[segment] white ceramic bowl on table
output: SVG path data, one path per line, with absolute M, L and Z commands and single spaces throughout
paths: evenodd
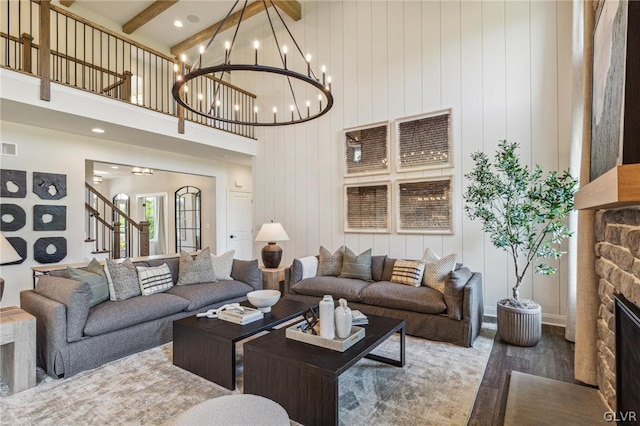
M 263 312 L 271 312 L 271 307 L 277 303 L 281 295 L 280 291 L 276 290 L 258 290 L 247 293 L 247 298 L 252 305 L 259 309 Z

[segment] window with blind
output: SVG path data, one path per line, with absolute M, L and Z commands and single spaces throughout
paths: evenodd
M 386 233 L 390 232 L 390 183 L 373 183 L 369 184 L 345 185 L 345 193 L 344 197 L 345 205 L 345 232 L 373 232 Z
M 344 135 L 345 176 L 353 176 L 360 175 L 389 173 L 389 127 L 388 123 L 384 122 L 356 128 L 346 129 Z
M 396 181 L 397 219 L 397 233 L 436 234 L 453 234 L 452 219 L 452 177 L 439 177 L 436 178 Z
M 433 168 L 452 167 L 451 109 L 435 112 L 415 117 L 397 119 L 395 128 L 397 144 L 396 148 L 397 170 L 401 172 Z

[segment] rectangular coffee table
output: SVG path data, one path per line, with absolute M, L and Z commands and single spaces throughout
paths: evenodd
M 173 326 L 173 364 L 234 391 L 236 384 L 235 343 L 265 330 L 269 330 L 278 325 L 303 314 L 311 305 L 307 303 L 285 299 L 281 299 L 272 308 L 271 312 L 265 313 L 263 319 L 244 325 L 240 325 L 218 319 L 200 318 L 193 316 L 174 321 Z
M 316 425 L 338 425 L 338 377 L 363 357 L 401 367 L 405 365 L 405 320 L 368 315 L 369 325 L 364 326 L 366 330 L 365 338 L 344 352 L 340 352 L 285 338 L 286 328 L 274 331 L 244 344 L 244 393 L 260 395 L 277 402 L 284 407 L 291 419 L 307 426 Z M 399 359 L 393 359 L 369 353 L 395 332 L 400 332 Z

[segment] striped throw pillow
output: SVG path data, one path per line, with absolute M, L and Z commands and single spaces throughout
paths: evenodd
M 149 295 L 166 291 L 173 286 L 173 282 L 171 272 L 167 264 L 165 263 L 156 267 L 137 267 L 138 274 L 138 278 L 142 295 Z
M 391 281 L 392 282 L 419 287 L 421 284 L 425 266 L 425 262 L 420 260 L 416 261 L 402 260 L 396 260 L 393 267 Z

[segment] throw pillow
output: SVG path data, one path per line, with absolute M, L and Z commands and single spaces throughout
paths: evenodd
M 136 269 L 131 260 L 128 258 L 119 264 L 109 259 L 106 260 L 106 264 L 105 271 L 109 285 L 110 300 L 115 301 L 124 300 L 141 295 Z
M 137 267 L 138 279 L 142 295 L 149 295 L 162 292 L 170 289 L 173 285 L 173 281 L 170 269 L 166 263 L 162 265 L 154 267 Z
M 231 250 L 226 252 L 219 256 L 211 254 L 211 259 L 212 265 L 216 280 L 234 280 L 231 276 L 233 261 L 235 250 Z
M 319 263 L 317 275 L 320 276 L 339 276 L 341 272 L 343 260 L 344 246 L 340 247 L 332 254 L 325 248 L 321 245 L 319 253 Z
M 441 258 L 428 247 L 425 251 L 425 268 L 422 283 L 424 285 L 439 291 L 440 293 L 444 294 L 445 290 L 445 282 L 449 272 L 453 271 L 456 263 L 457 254 L 451 254 Z
M 462 311 L 464 295 L 464 287 L 473 274 L 467 267 L 462 267 L 453 271 L 448 274 L 446 279 L 444 297 L 447 308 L 447 313 L 450 318 L 458 320 L 462 320 Z
M 342 278 L 353 278 L 368 281 L 372 281 L 371 268 L 371 255 L 372 249 L 369 249 L 356 256 L 350 249 L 345 247 L 345 251 L 343 256 L 342 269 L 339 276 Z
M 411 261 L 413 260 L 396 260 L 393 267 L 392 276 L 390 281 L 393 282 L 418 287 L 421 285 L 425 266 L 425 262 L 421 260 Z
M 213 268 L 210 250 L 208 247 L 203 250 L 194 258 L 189 254 L 184 251 L 180 253 L 180 260 L 178 280 L 177 285 L 185 285 L 218 281 L 217 280 Z
M 90 307 L 95 306 L 109 299 L 109 287 L 106 275 L 105 274 L 103 268 L 96 259 L 93 259 L 90 264 L 86 269 L 81 269 L 70 267 L 66 267 L 70 278 L 88 284 L 91 290 Z M 91 266 L 92 271 L 99 271 L 97 274 L 88 270 Z M 98 268 L 94 267 L 97 263 Z

